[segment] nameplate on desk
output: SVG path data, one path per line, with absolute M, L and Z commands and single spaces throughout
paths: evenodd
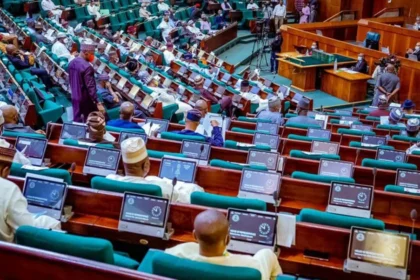
M 123 89 L 127 81 L 127 79 L 123 77 L 121 77 L 117 85 L 117 88 L 121 90 Z
M 98 67 L 97 72 L 100 74 L 102 74 L 104 69 L 105 69 L 105 65 L 106 66 L 104 63 L 100 63 L 102 64 Z
M 139 93 L 140 88 L 138 86 L 134 85 L 133 86 L 130 91 L 128 95 L 129 95 L 130 98 L 134 99 L 137 95 L 138 91 Z

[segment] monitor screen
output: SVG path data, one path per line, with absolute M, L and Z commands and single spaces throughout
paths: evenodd
M 351 125 L 351 129 L 359 130 L 364 131 L 372 131 L 372 126 L 367 125 L 363 125 L 353 124 Z
M 47 146 L 47 141 L 46 139 L 42 139 L 25 137 L 18 137 L 16 141 L 16 149 L 20 152 L 24 154 L 27 158 L 42 159 L 44 158 L 45 151 Z
M 28 176 L 25 180 L 24 195 L 27 200 L 29 205 L 33 205 L 56 210 L 61 210 L 64 203 L 65 193 L 66 189 L 66 185 L 64 182 L 60 182 L 53 180 L 49 180 L 45 178 L 32 177 Z
M 386 137 L 384 136 L 371 136 L 366 135 L 362 136 L 362 142 L 363 144 L 374 145 L 386 145 L 387 141 Z
M 225 82 L 226 84 L 228 82 L 231 77 L 231 75 L 227 73 L 225 73 L 222 78 L 221 81 Z
M 147 143 L 147 135 L 143 133 L 125 132 L 123 131 L 120 133 L 119 140 L 120 145 L 122 142 L 123 141 L 130 138 L 138 137 L 142 138 L 145 143 Z
M 256 127 L 257 130 L 260 131 L 266 131 L 270 133 L 270 134 L 277 135 L 279 130 L 279 125 L 275 123 L 257 122 Z
M 281 178 L 279 173 L 275 173 L 255 170 L 251 169 L 243 169 L 242 174 L 240 188 L 241 191 L 251 192 L 260 194 L 273 195 L 274 191 L 279 191 L 279 189 Z
M 218 87 L 216 92 L 220 95 L 223 95 L 225 91 L 225 87 L 221 86 Z
M 168 200 L 163 198 L 132 193 L 125 193 L 124 196 L 123 207 L 120 216 L 120 220 L 130 222 L 151 226 L 160 227 L 164 227 L 166 219 L 168 203 Z
M 183 154 L 190 158 L 191 158 L 208 161 L 210 155 L 211 147 L 209 143 L 197 142 L 185 140 L 182 142 L 181 153 Z
M 266 134 L 262 133 L 256 133 L 254 134 L 253 143 L 255 145 L 268 145 L 273 150 L 277 150 L 280 142 L 279 137 L 277 134 L 275 135 Z
M 189 183 L 193 183 L 195 179 L 196 168 L 197 166 L 197 162 L 192 160 L 188 160 L 180 158 L 164 157 L 161 162 L 159 174 L 159 178 L 166 178 L 171 180 L 176 177 L 178 181 L 186 182 Z
M 353 163 L 349 162 L 331 160 L 321 159 L 320 161 L 319 170 L 318 174 L 321 175 L 328 176 L 343 177 L 347 177 L 351 178 L 353 174 Z
M 63 139 L 76 139 L 76 140 L 87 137 L 86 136 L 87 130 L 87 126 L 85 125 L 79 125 L 67 123 L 64 123 L 62 129 L 60 138 Z
M 307 132 L 307 136 L 309 137 L 318 138 L 326 139 L 330 140 L 331 136 L 331 131 L 329 130 L 321 129 L 309 128 Z
M 342 121 L 350 122 L 354 122 L 359 121 L 359 118 L 357 117 L 347 116 L 343 116 L 339 119 Z
M 206 88 L 210 87 L 212 83 L 213 82 L 209 79 L 205 79 L 205 81 L 203 87 Z
M 143 99 L 141 103 L 141 106 L 146 109 L 147 109 L 151 106 L 154 101 L 154 98 L 151 96 L 146 94 Z
M 182 67 L 178 70 L 178 74 L 181 75 L 185 74 L 187 70 L 187 68 L 183 66 L 180 66 Z
M 295 93 L 292 99 L 292 101 L 296 102 L 297 104 L 303 97 L 303 95 L 299 94 L 300 93 Z
M 98 168 L 117 171 L 120 155 L 120 151 L 118 150 L 101 148 L 97 147 L 89 147 L 89 148 L 86 161 L 85 166 Z
M 420 173 L 419 171 L 407 170 L 402 170 L 398 169 L 397 172 L 396 181 L 396 185 L 401 186 L 407 188 L 412 188 L 419 189 L 420 187 Z
M 342 116 L 352 116 L 352 111 L 346 110 L 335 110 L 335 114 L 338 114 Z
M 331 187 L 329 199 L 329 204 L 332 205 L 340 206 L 359 209 L 364 210 L 371 210 L 373 188 L 372 186 L 368 186 L 353 184 L 339 183 L 333 182 Z
M 267 87 L 271 87 L 272 81 L 271 81 L 267 79 L 265 79 L 264 82 L 264 86 Z
M 397 234 L 382 231 L 353 227 L 351 233 L 349 251 L 349 258 L 353 260 L 360 261 L 401 268 L 406 268 L 408 260 L 409 240 L 409 235 Z
M 254 94 L 258 94 L 260 92 L 260 88 L 257 86 L 253 86 L 250 91 L 250 92 Z
M 195 81 L 195 79 L 198 75 L 198 73 L 194 72 L 193 71 L 189 77 L 189 80 L 193 82 Z
M 247 163 L 250 164 L 259 165 L 263 165 L 267 167 L 267 169 L 272 170 L 277 170 L 278 158 L 278 153 L 265 151 L 255 150 L 251 150 L 248 152 L 248 156 Z
M 147 118 L 146 121 L 146 125 L 147 123 L 156 124 L 160 126 L 158 130 L 159 132 L 160 133 L 165 132 L 167 131 L 169 126 L 169 122 L 168 120 L 160 119 L 151 118 Z
M 266 213 L 259 213 L 243 210 L 229 209 L 228 213 L 228 217 L 230 226 L 229 230 L 230 238 L 234 240 L 253 243 L 269 246 L 274 246 L 276 234 L 277 224 L 277 216 Z
M 383 149 L 378 149 L 377 151 L 376 158 L 377 160 L 381 160 L 395 162 L 404 163 L 406 158 L 406 154 L 404 151 L 400 151 Z
M 329 154 L 333 154 L 337 155 L 339 151 L 339 143 L 329 142 L 318 141 L 314 141 L 312 142 L 311 151 L 312 153 Z

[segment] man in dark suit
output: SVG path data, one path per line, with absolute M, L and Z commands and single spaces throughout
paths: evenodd
M 408 49 L 406 54 L 406 58 L 410 57 L 409 56 L 409 55 L 413 55 L 417 57 L 417 61 L 420 61 L 420 42 L 418 42 L 415 47 L 414 49 Z
M 358 72 L 366 74 L 368 72 L 367 70 L 367 66 L 368 66 L 367 62 L 363 53 L 360 53 L 358 57 L 358 61 L 355 66 L 352 67 L 352 70 Z

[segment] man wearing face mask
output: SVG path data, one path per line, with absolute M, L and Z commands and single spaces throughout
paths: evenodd
M 80 49 L 81 51 L 78 57 L 74 59 L 70 62 L 68 67 L 69 79 L 69 83 L 71 88 L 73 113 L 73 120 L 77 122 L 84 122 L 90 113 L 98 110 L 105 114 L 105 110 L 103 104 L 99 102 L 96 92 L 96 84 L 94 74 L 94 69 L 90 63 L 94 61 L 95 45 L 89 42 L 83 42 Z
M 417 16 L 416 19 L 416 21 L 413 27 L 414 29 L 420 31 L 420 16 Z
M 361 73 L 367 73 L 367 62 L 363 53 L 360 53 L 358 57 L 358 61 L 355 66 L 352 67 L 351 70 Z
M 58 58 L 65 58 L 70 61 L 75 58 L 74 57 L 67 48 L 66 45 L 68 43 L 68 39 L 65 33 L 59 32 L 56 37 L 57 39 L 55 43 L 53 45 L 51 50 L 53 54 L 57 55 Z
M 406 54 L 406 58 L 408 58 L 410 54 L 411 55 L 415 55 L 417 57 L 417 61 L 420 61 L 420 42 L 418 42 L 415 47 L 413 51 L 413 49 L 408 49 Z
M 268 101 L 268 109 L 261 111 L 257 114 L 257 118 L 266 119 L 271 120 L 272 123 L 277 123 L 275 124 L 281 125 L 283 124 L 283 120 L 282 115 L 280 112 L 281 108 L 281 99 L 275 96 L 276 97 L 271 97 Z
M 174 189 L 171 183 L 171 180 L 154 176 L 147 176 L 150 170 L 150 163 L 144 140 L 138 137 L 134 137 L 124 140 L 121 144 L 121 152 L 123 164 L 124 166 L 125 176 L 113 175 L 115 174 L 109 175 L 105 178 L 112 180 L 138 184 L 147 184 L 159 186 L 162 191 L 162 197 L 170 199 L 172 194 L 172 202 L 190 203 L 190 196 L 192 192 L 197 191 L 203 192 L 203 189 L 199 186 L 195 184 L 185 183 L 178 181 Z
M 158 29 L 162 30 L 162 36 L 165 42 L 167 42 L 168 37 L 171 31 L 175 26 L 172 26 L 169 20 L 169 15 L 167 15 L 165 14 L 163 18 L 161 23 L 157 26 L 157 30 Z
M 311 46 L 310 50 L 308 50 L 309 55 L 312 55 L 314 49 L 315 50 L 319 50 L 318 45 L 318 43 L 317 42 L 313 42 Z

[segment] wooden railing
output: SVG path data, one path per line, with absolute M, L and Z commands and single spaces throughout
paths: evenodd
M 349 20 L 353 20 L 357 19 L 357 11 L 347 10 L 343 10 L 329 18 L 324 21 L 325 22 L 337 22 Z
M 402 7 L 398 7 L 400 8 L 385 8 L 373 15 L 374 18 L 394 17 L 404 16 L 404 8 Z

